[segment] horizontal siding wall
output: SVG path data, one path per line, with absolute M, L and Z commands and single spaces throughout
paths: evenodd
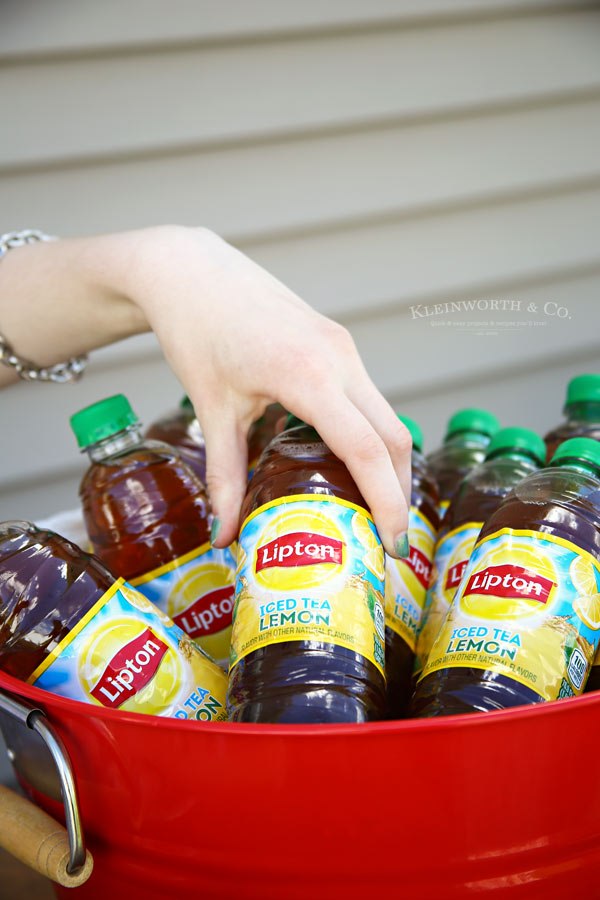
M 329 3 L 226 2 L 135 0 L 99 4 L 57 0 L 52 4 L 7 0 L 0 8 L 0 89 L 5 99 L 0 147 L 0 206 L 3 229 L 34 226 L 67 236 L 169 221 L 207 225 L 225 236 L 322 310 L 350 327 L 372 376 L 396 407 L 422 421 L 429 448 L 439 441 L 447 416 L 460 405 L 488 404 L 506 424 L 526 424 L 543 431 L 559 420 L 566 379 L 581 371 L 600 370 L 600 12 L 591 4 L 457 0 L 339 0 Z M 1 393 L 0 516 L 36 518 L 77 504 L 77 484 L 84 466 L 68 426 L 68 416 L 77 408 L 113 392 L 125 391 L 146 423 L 178 401 L 181 389 L 151 335 L 97 352 L 82 383 L 67 387 L 21 385 Z M 480 310 L 418 316 L 418 311 L 451 301 L 479 302 Z M 520 306 L 510 314 L 483 308 L 499 299 Z

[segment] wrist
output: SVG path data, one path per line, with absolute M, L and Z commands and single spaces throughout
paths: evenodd
M 138 272 L 143 266 L 143 247 L 147 241 L 147 235 L 152 229 L 109 234 L 77 240 L 73 262 L 77 270 L 77 277 L 88 289 L 87 294 L 95 300 L 101 300 L 100 312 L 103 328 L 103 343 L 109 343 L 150 331 L 148 318 L 137 295 Z
M 196 303 L 200 302 L 208 279 L 214 252 L 211 248 L 212 242 L 220 240 L 215 234 L 207 229 L 174 225 L 161 225 L 133 231 L 119 237 L 123 239 L 123 249 L 126 259 L 124 278 L 127 296 L 135 305 L 146 322 L 152 327 L 159 322 L 165 323 L 165 313 L 169 317 L 169 299 L 176 292 L 178 301 L 193 294 Z

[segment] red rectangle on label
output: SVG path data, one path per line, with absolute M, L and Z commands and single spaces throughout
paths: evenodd
M 151 681 L 169 647 L 147 627 L 142 633 L 122 647 L 110 660 L 100 678 L 90 693 L 97 700 L 104 706 L 111 708 L 117 708 L 132 697 Z
M 423 587 L 427 589 L 429 585 L 431 570 L 431 562 L 426 555 L 421 552 L 417 547 L 411 546 L 408 558 L 403 560 L 409 567 Z
M 444 586 L 444 590 L 449 590 L 456 589 L 460 583 L 468 562 L 468 559 L 464 559 L 450 567 L 447 572 Z
M 554 585 L 552 580 L 519 566 L 506 564 L 508 565 L 491 566 L 473 574 L 469 579 L 464 594 L 492 595 L 507 598 L 535 600 L 545 604 Z
M 331 537 L 315 533 L 294 532 L 279 537 L 258 548 L 256 558 L 256 572 L 272 567 L 293 567 L 320 564 L 328 564 L 341 565 L 343 560 L 343 542 Z
M 183 611 L 173 617 L 174 622 L 192 638 L 209 635 L 221 631 L 231 624 L 235 589 L 234 585 L 228 585 L 208 592 L 199 598 Z

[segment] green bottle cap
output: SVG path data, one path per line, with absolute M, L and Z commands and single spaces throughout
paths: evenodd
M 516 450 L 527 453 L 535 459 L 540 465 L 544 464 L 546 456 L 546 447 L 542 438 L 532 430 L 518 427 L 502 428 L 493 435 L 487 448 L 485 459 L 507 454 Z
M 569 460 L 582 460 L 590 462 L 596 466 L 600 467 L 600 442 L 590 438 L 580 437 L 576 437 L 567 440 L 561 443 L 557 448 L 550 462 L 551 466 L 561 464 Z
M 411 435 L 414 450 L 421 452 L 423 445 L 423 435 L 420 426 L 412 419 L 410 417 L 398 414 L 398 418 L 407 428 Z
M 500 428 L 499 423 L 496 417 L 491 413 L 486 410 L 477 408 L 467 408 L 457 412 L 452 416 L 448 422 L 446 433 L 446 439 L 458 432 L 465 431 L 479 432 L 490 437 Z
M 188 395 L 184 395 L 181 400 L 180 403 L 180 408 L 187 409 L 192 409 L 193 405 Z
M 600 402 L 600 374 L 583 374 L 572 379 L 569 383 L 567 389 L 567 394 L 565 408 L 577 402 Z
M 300 426 L 306 426 L 309 424 L 302 420 L 291 413 L 288 413 L 286 419 L 284 430 Z
M 139 422 L 126 397 L 122 394 L 118 394 L 93 404 L 75 413 L 70 419 L 70 423 L 77 440 L 79 447 L 85 448 L 126 428 Z

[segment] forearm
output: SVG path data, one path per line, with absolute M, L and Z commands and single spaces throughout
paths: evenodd
M 345 462 L 373 513 L 388 553 L 408 553 L 406 534 L 410 488 L 410 436 L 366 374 L 349 333 L 312 309 L 274 277 L 207 229 L 162 226 L 118 234 L 29 245 L 11 249 L 0 262 L 0 331 L 18 355 L 44 367 L 152 328 L 170 365 L 190 397 L 205 434 L 207 453 L 207 480 L 214 513 L 220 523 L 219 546 L 227 546 L 237 534 L 239 512 L 247 481 L 247 431 L 273 399 L 317 428 L 326 444 Z M 0 365 L 0 386 L 16 379 L 10 368 Z
M 48 366 L 150 328 L 139 306 L 129 298 L 129 285 L 142 232 L 127 232 L 120 234 L 37 243 L 11 249 L 0 262 L 0 332 L 11 345 L 17 354 L 41 366 Z M 0 366 L 0 386 L 16 380 L 18 376 L 8 366 Z

